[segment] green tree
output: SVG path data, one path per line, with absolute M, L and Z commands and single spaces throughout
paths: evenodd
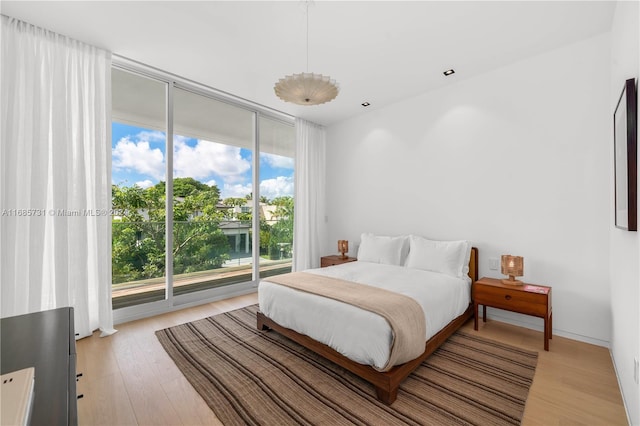
M 208 192 L 210 191 L 215 192 L 218 198 L 220 194 L 217 186 L 210 186 L 204 183 L 198 181 L 190 177 L 185 178 L 174 178 L 173 183 L 173 192 L 175 197 L 185 197 L 194 194 L 198 192 Z
M 277 219 L 276 223 L 271 226 L 268 245 L 269 258 L 278 259 L 282 257 L 287 258 L 291 257 L 291 253 L 293 242 L 294 199 L 288 195 L 283 197 L 277 197 L 272 200 L 271 204 L 277 206 L 273 214 Z
M 166 186 L 164 182 L 160 182 L 146 190 L 136 186 L 129 187 L 117 185 L 112 185 L 112 197 L 113 207 L 121 213 L 113 219 L 112 269 L 114 283 L 161 277 L 165 274 L 165 218 Z M 178 274 L 218 268 L 228 259 L 229 246 L 227 238 L 218 226 L 223 215 L 216 207 L 220 200 L 218 187 L 201 183 L 191 178 L 175 178 L 174 183 L 173 218 L 174 223 L 173 244 L 174 273 Z
M 284 218 L 293 217 L 294 201 L 292 197 L 288 196 L 279 197 L 272 199 L 271 205 L 278 206 L 274 213 L 277 218 Z

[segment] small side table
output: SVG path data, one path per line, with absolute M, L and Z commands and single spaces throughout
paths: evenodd
M 321 267 L 325 267 L 342 264 L 345 263 L 357 261 L 357 258 L 353 257 L 349 257 L 343 258 L 339 255 L 328 255 L 330 256 L 325 256 L 321 257 Z
M 474 305 L 474 329 L 478 331 L 478 305 L 483 305 L 483 322 L 486 322 L 486 310 L 487 306 L 539 317 L 544 319 L 544 350 L 549 351 L 549 341 L 552 337 L 552 289 L 548 286 L 529 284 L 525 283 L 520 285 L 503 284 L 500 279 L 488 278 L 484 277 L 474 283 L 472 287 L 472 297 Z

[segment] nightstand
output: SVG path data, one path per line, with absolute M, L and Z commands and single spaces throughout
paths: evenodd
M 504 284 L 498 279 L 484 277 L 472 284 L 472 297 L 474 305 L 474 329 L 478 331 L 478 305 L 483 305 L 483 322 L 486 322 L 486 310 L 487 306 L 539 317 L 544 319 L 544 350 L 549 351 L 549 339 L 552 339 L 552 289 L 548 286 L 529 284 L 516 285 Z
M 353 257 L 349 257 L 343 258 L 339 255 L 328 255 L 330 256 L 325 256 L 321 257 L 321 267 L 326 267 L 340 264 L 345 263 L 357 261 L 357 258 Z

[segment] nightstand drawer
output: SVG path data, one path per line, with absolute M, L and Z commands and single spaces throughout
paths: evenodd
M 543 317 L 547 315 L 547 295 L 520 291 L 521 290 L 479 285 L 474 287 L 473 299 L 477 304 L 487 305 L 498 308 L 536 316 Z
M 325 256 L 321 257 L 321 267 L 327 267 L 341 264 L 351 262 L 357 261 L 357 258 L 353 257 L 347 257 L 343 258 L 339 255 L 328 255 L 330 256 Z

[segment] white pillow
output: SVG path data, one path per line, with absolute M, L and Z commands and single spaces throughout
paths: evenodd
M 387 236 L 379 236 L 369 233 L 362 233 L 357 257 L 359 261 L 363 261 L 375 263 L 387 264 L 400 266 L 404 265 L 409 248 L 408 237 L 404 236 L 393 237 Z
M 466 277 L 470 276 L 468 275 L 470 271 L 469 266 L 471 255 L 472 244 L 470 242 L 466 241 L 465 240 L 466 243 L 465 256 L 462 267 L 462 277 Z
M 420 269 L 438 272 L 461 278 L 468 274 L 469 270 L 468 264 L 470 257 L 470 251 L 471 247 L 468 241 L 463 240 L 459 241 L 436 241 L 417 236 L 410 235 L 410 249 L 406 264 L 408 268 Z

